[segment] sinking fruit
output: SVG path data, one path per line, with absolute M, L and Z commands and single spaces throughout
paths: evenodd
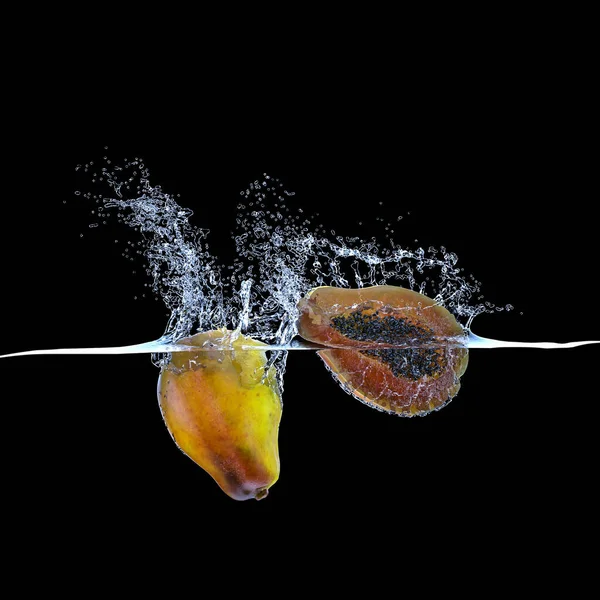
M 465 333 L 451 313 L 426 296 L 404 288 L 386 285 L 354 289 L 319 287 L 312 290 L 299 303 L 298 332 L 304 339 L 331 347 L 318 353 L 344 389 L 363 402 L 378 409 L 404 416 L 422 415 L 442 407 L 455 396 L 460 387 L 460 378 L 467 368 L 468 350 L 461 346 Z
M 265 374 L 267 359 L 261 342 L 222 329 L 198 334 L 181 340 L 177 344 L 201 347 L 199 351 L 173 352 L 170 364 L 162 370 L 158 385 L 158 397 L 163 418 L 177 446 L 190 458 L 210 474 L 226 494 L 237 500 L 263 499 L 279 476 L 278 430 L 282 411 L 281 397 L 274 366 L 269 367 Z

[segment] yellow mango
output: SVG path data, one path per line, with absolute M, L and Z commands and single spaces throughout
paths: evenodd
M 279 474 L 278 430 L 282 412 L 282 402 L 274 366 L 269 367 L 265 377 L 266 352 L 260 348 L 265 344 L 241 335 L 234 337 L 230 331 L 222 330 L 201 333 L 178 341 L 182 345 L 204 347 L 203 351 L 177 352 L 172 354 L 171 363 L 161 371 L 158 386 L 158 399 L 164 421 L 177 446 L 190 458 L 211 475 L 224 492 L 236 500 L 263 499 L 268 493 L 268 489 L 277 481 Z

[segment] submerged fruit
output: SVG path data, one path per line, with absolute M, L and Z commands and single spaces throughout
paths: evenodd
M 451 313 L 426 296 L 404 288 L 386 285 L 355 289 L 320 287 L 313 289 L 299 303 L 298 333 L 306 340 L 333 347 L 318 353 L 346 391 L 365 403 L 379 409 L 405 416 L 422 415 L 442 407 L 455 396 L 460 387 L 460 378 L 467 368 L 468 350 L 459 346 L 464 337 L 464 331 Z
M 282 403 L 275 368 L 271 366 L 265 376 L 266 354 L 261 348 L 264 344 L 241 335 L 234 339 L 229 331 L 224 329 L 199 334 L 180 340 L 179 344 L 204 347 L 204 351 L 172 353 L 171 363 L 161 372 L 158 385 L 159 402 L 164 421 L 175 442 L 183 452 L 212 476 L 224 492 L 236 500 L 263 499 L 279 475 L 278 431 L 282 410 Z

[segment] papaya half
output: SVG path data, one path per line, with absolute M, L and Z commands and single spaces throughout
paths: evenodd
M 211 475 L 224 492 L 235 500 L 263 499 L 279 476 L 278 430 L 282 412 L 281 396 L 274 366 L 266 370 L 267 358 L 262 343 L 242 335 L 234 337 L 228 330 L 223 330 L 200 333 L 176 342 L 188 346 L 196 346 L 204 348 L 197 352 L 174 352 L 170 362 L 161 372 L 158 384 L 158 399 L 164 421 L 176 445 L 190 458 Z
M 401 287 L 384 285 L 354 289 L 338 288 L 325 286 L 312 289 L 299 303 L 298 333 L 303 339 L 329 347 L 317 352 L 344 389 L 365 404 L 384 411 L 404 416 L 424 415 L 447 404 L 457 393 L 468 362 L 468 349 L 460 345 L 465 338 L 465 331 L 449 311 L 424 295 Z

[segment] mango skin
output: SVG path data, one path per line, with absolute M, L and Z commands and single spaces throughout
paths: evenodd
M 260 349 L 264 344 L 241 335 L 232 342 L 231 333 L 223 329 L 199 334 L 180 340 L 178 344 L 197 346 L 212 344 L 230 346 L 231 350 L 219 350 L 172 353 L 172 361 L 161 373 L 158 384 L 158 399 L 164 421 L 177 446 L 190 458 L 211 475 L 224 492 L 235 500 L 262 499 L 279 477 L 280 467 L 278 444 L 278 430 L 282 413 L 282 401 L 274 367 L 270 367 L 264 380 L 262 380 L 267 359 L 265 351 Z M 257 350 L 240 350 L 240 345 L 257 347 Z

